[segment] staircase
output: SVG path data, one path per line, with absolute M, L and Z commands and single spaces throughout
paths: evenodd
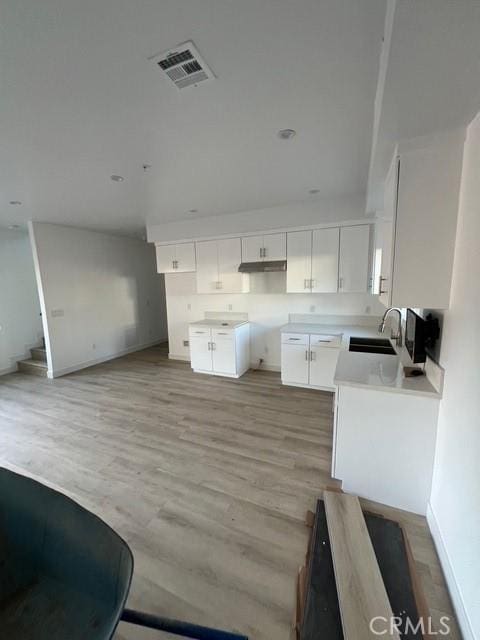
M 31 358 L 18 362 L 18 368 L 19 372 L 43 377 L 47 377 L 47 372 L 48 368 L 45 345 L 43 340 L 43 346 L 30 349 L 31 354 Z

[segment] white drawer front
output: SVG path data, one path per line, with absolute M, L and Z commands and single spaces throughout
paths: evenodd
M 190 327 L 189 330 L 189 335 L 193 337 L 210 336 L 211 334 L 211 329 L 207 327 L 203 327 L 199 326 L 201 327 Z
M 227 339 L 233 340 L 235 336 L 235 331 L 234 329 L 224 328 L 219 328 L 217 329 L 212 329 L 212 335 L 213 339 L 218 338 L 218 339 L 229 340 Z
M 310 335 L 310 347 L 321 347 L 340 348 L 342 341 L 342 335 L 334 334 L 335 335 L 323 334 Z
M 282 334 L 282 344 L 304 345 L 307 346 L 309 345 L 309 335 L 307 334 L 283 333 Z

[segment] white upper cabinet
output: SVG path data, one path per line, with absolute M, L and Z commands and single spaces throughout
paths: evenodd
M 276 233 L 257 236 L 248 236 L 242 238 L 242 262 L 274 261 L 286 259 L 286 233 Z
M 383 222 L 379 225 L 375 252 L 382 255 L 377 260 L 381 266 L 376 288 L 384 292 L 379 297 L 386 306 L 443 309 L 449 308 L 456 232 L 464 137 L 464 131 L 458 130 L 425 139 L 414 140 L 402 145 L 393 161 L 385 185 Z
M 263 260 L 263 236 L 251 236 L 247 237 L 242 237 L 242 262 L 257 262 Z
M 241 262 L 241 245 L 240 238 L 224 239 L 200 242 L 196 242 L 197 266 L 197 293 L 239 293 L 248 292 L 248 275 L 239 273 L 238 268 Z
M 365 292 L 370 291 L 370 241 L 371 229 L 370 225 L 357 225 L 359 226 L 341 227 L 340 232 L 339 278 L 339 291 L 343 293 Z
M 218 256 L 218 241 L 214 240 L 210 241 L 196 242 L 197 268 L 196 273 L 197 289 L 197 293 L 217 293 L 219 289 Z
M 312 270 L 312 231 L 287 232 L 287 293 L 303 293 L 310 292 L 311 288 Z
M 337 292 L 338 284 L 339 228 L 327 228 L 311 231 L 304 231 L 287 233 L 287 293 L 303 293 L 307 292 L 322 293 Z
M 263 249 L 263 256 L 264 260 L 271 261 L 286 260 L 286 233 L 277 233 L 275 234 L 267 234 L 263 236 L 264 240 Z
M 338 267 L 339 245 L 340 230 L 337 228 L 326 228 L 312 231 L 312 260 L 311 291 L 317 293 L 336 293 L 338 289 Z
M 162 245 L 156 245 L 157 269 L 157 273 L 168 273 L 193 272 L 196 270 L 195 249 L 194 243 L 180 243 L 182 244 Z

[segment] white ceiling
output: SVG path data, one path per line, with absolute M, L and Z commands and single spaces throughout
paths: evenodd
M 374 211 L 382 208 L 384 180 L 398 141 L 432 134 L 468 124 L 480 108 L 480 0 L 399 0 L 395 3 L 389 0 L 393 8 L 393 25 L 389 47 L 389 54 L 379 107 L 379 116 L 376 131 L 376 143 L 373 148 L 369 181 L 367 211 Z
M 318 199 L 366 192 L 373 119 L 373 108 L 385 14 L 384 0 L 3 0 L 0 33 L 0 224 L 13 224 L 32 219 L 131 233 L 143 229 L 145 222 L 156 223 L 189 217 L 188 209 L 199 209 L 198 216 L 223 214 L 309 199 L 308 189 L 319 189 Z M 146 58 L 192 38 L 218 80 L 179 92 Z M 287 143 L 275 136 L 281 128 L 296 128 L 298 135 Z M 123 184 L 110 181 L 110 174 L 126 176 Z M 9 200 L 22 200 L 22 206 L 9 206 Z M 146 174 L 142 169 L 144 162 L 153 166 Z

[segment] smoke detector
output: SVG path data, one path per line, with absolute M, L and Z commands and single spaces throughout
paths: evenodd
M 200 55 L 192 41 L 188 41 L 173 48 L 151 57 L 149 59 L 153 61 L 158 67 L 175 85 L 179 89 L 195 86 L 203 82 L 212 80 L 216 77 Z

